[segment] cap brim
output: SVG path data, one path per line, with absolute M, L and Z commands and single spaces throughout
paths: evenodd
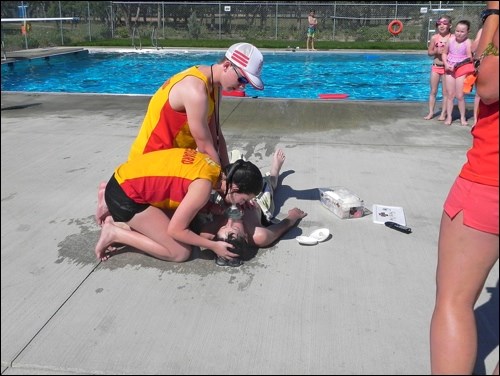
M 258 90 L 263 90 L 264 88 L 264 84 L 260 78 L 247 72 L 240 68 L 245 76 L 253 87 Z

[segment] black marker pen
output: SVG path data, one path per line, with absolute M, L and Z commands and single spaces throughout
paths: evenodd
M 407 234 L 408 234 L 412 233 L 412 229 L 408 227 L 401 225 L 395 222 L 393 222 L 387 221 L 389 222 L 385 222 L 385 226 Z

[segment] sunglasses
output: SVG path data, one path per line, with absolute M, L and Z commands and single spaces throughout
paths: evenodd
M 247 78 L 239 74 L 234 65 L 232 65 L 233 68 L 237 76 L 238 83 L 241 84 L 249 84 L 249 82 Z
M 451 24 L 447 21 L 437 21 L 436 24 L 436 26 L 443 25 L 447 26 L 447 25 Z

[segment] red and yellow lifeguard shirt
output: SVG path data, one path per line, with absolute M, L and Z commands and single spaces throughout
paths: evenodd
M 471 132 L 473 135 L 473 144 L 467 153 L 467 160 L 462 169 L 460 175 L 464 179 L 481 184 L 499 187 L 499 101 L 489 105 L 485 105 L 481 100 L 479 107 L 478 120 Z
M 212 182 L 212 188 L 216 187 L 221 171 L 221 167 L 207 155 L 192 149 L 185 149 L 176 148 L 146 153 L 128 161 L 116 168 L 114 176 L 127 196 L 137 203 L 149 204 L 162 209 L 176 209 L 182 200 L 186 196 L 189 185 L 196 179 L 206 179 Z
M 199 70 L 198 66 L 193 66 L 169 78 L 157 91 L 150 100 L 146 114 L 138 134 L 130 150 L 128 158 L 130 160 L 137 156 L 153 151 L 174 148 L 187 148 L 196 149 L 197 145 L 190 131 L 186 113 L 173 110 L 169 101 L 169 94 L 173 86 L 188 76 L 192 76 L 197 77 L 205 83 L 208 99 L 209 98 L 207 119 L 208 123 L 214 112 L 214 99 L 209 90 L 209 85 L 208 78 Z

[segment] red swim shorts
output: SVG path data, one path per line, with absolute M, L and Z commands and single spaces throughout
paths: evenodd
M 445 70 L 444 66 L 436 65 L 433 64 L 431 70 L 436 73 L 440 75 L 441 75 L 445 74 Z
M 463 211 L 463 224 L 474 229 L 481 231 L 499 235 L 499 187 L 491 186 L 475 183 L 458 176 L 452 187 L 444 204 L 444 210 L 449 217 L 453 219 L 460 211 Z
M 472 62 L 460 66 L 457 68 L 456 69 L 453 74 L 455 78 L 458 77 L 473 73 L 475 70 L 473 63 Z

